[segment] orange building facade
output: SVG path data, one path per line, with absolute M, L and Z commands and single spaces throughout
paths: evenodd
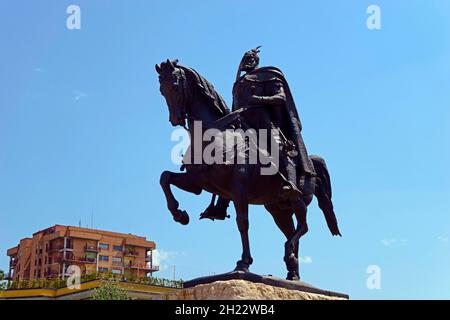
M 93 229 L 59 225 L 48 228 L 34 233 L 32 238 L 23 238 L 16 247 L 8 249 L 7 254 L 10 258 L 9 269 L 9 279 L 14 281 L 60 278 L 70 276 L 69 266 L 75 265 L 79 267 L 82 274 L 88 274 L 100 272 L 107 272 L 124 275 L 126 277 L 141 277 L 151 275 L 160 269 L 153 265 L 153 252 L 156 248 L 155 242 L 149 241 L 144 237 L 134 235 Z

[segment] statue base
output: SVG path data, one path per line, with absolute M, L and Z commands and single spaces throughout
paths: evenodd
M 193 279 L 184 283 L 184 288 L 167 296 L 168 300 L 239 300 L 243 299 L 252 300 L 332 300 L 349 299 L 348 294 L 339 293 L 320 289 L 312 286 L 304 282 L 287 280 L 271 276 L 263 276 L 252 273 L 247 273 L 240 271 L 234 271 L 232 272 Z

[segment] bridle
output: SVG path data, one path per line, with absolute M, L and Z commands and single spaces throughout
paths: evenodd
M 188 90 L 187 89 L 187 81 L 185 71 L 181 68 L 176 68 L 176 70 L 180 73 L 175 75 L 177 81 L 176 85 L 177 89 L 181 88 L 181 100 L 180 105 L 182 109 L 181 112 L 184 121 L 188 120 L 189 121 L 190 116 L 188 113 L 187 107 L 186 107 L 188 99 L 189 98 L 187 94 Z M 170 82 L 170 85 L 173 86 L 173 70 L 171 73 L 171 77 L 165 77 L 160 75 L 160 82 L 162 81 L 166 81 Z M 182 127 L 187 130 L 186 124 L 183 124 Z
M 183 109 L 182 111 L 182 115 L 185 121 L 185 124 L 181 125 L 185 130 L 189 131 L 186 126 L 186 122 L 191 123 L 197 121 L 201 121 L 202 127 L 206 129 L 213 128 L 225 129 L 230 123 L 234 122 L 239 119 L 239 114 L 244 110 L 237 110 L 228 114 L 223 117 L 216 120 L 210 123 L 206 123 L 202 120 L 195 117 L 191 115 L 190 111 L 190 107 L 191 103 L 189 103 L 190 99 L 192 98 L 192 94 L 187 86 L 188 81 L 186 73 L 183 68 L 177 67 L 178 72 L 177 79 L 178 83 L 177 86 L 181 86 L 181 91 L 182 99 L 181 104 Z

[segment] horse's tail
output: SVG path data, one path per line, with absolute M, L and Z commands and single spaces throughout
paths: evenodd
M 339 230 L 337 220 L 333 209 L 331 184 L 330 178 L 326 164 L 324 159 L 318 156 L 310 156 L 311 161 L 312 161 L 317 175 L 316 182 L 315 193 L 314 193 L 318 200 L 318 204 L 324 214 L 327 224 L 332 235 L 337 236 L 337 235 L 342 236 Z

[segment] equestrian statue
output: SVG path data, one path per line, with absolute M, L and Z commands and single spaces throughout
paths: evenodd
M 200 219 L 223 220 L 229 216 L 227 210 L 230 202 L 234 203 L 237 224 L 242 243 L 242 255 L 234 270 L 248 272 L 253 260 L 251 254 L 248 234 L 249 224 L 249 205 L 263 205 L 272 216 L 276 224 L 286 238 L 284 254 L 288 280 L 299 280 L 299 239 L 307 233 L 307 208 L 315 194 L 332 236 L 341 236 L 333 207 L 330 176 L 324 159 L 318 156 L 309 156 L 301 134 L 302 126 L 290 89 L 282 71 L 275 67 L 259 67 L 259 46 L 245 53 L 239 65 L 232 93 L 233 103 L 231 111 L 211 83 L 193 69 L 179 64 L 177 60 L 167 60 L 154 67 L 159 75 L 160 91 L 166 101 L 169 111 L 169 120 L 172 126 L 182 126 L 188 130 L 191 143 L 183 159 L 182 172 L 177 173 L 165 171 L 161 174 L 160 183 L 166 198 L 168 208 L 175 221 L 185 225 L 189 223 L 189 214 L 181 209 L 171 190 L 172 185 L 198 196 L 203 190 L 212 193 L 211 203 L 201 215 Z M 262 155 L 271 161 L 250 161 L 253 154 Z M 213 149 L 214 162 L 201 158 Z M 211 132 L 215 132 L 213 139 L 205 139 Z M 276 169 L 267 170 L 268 165 Z

